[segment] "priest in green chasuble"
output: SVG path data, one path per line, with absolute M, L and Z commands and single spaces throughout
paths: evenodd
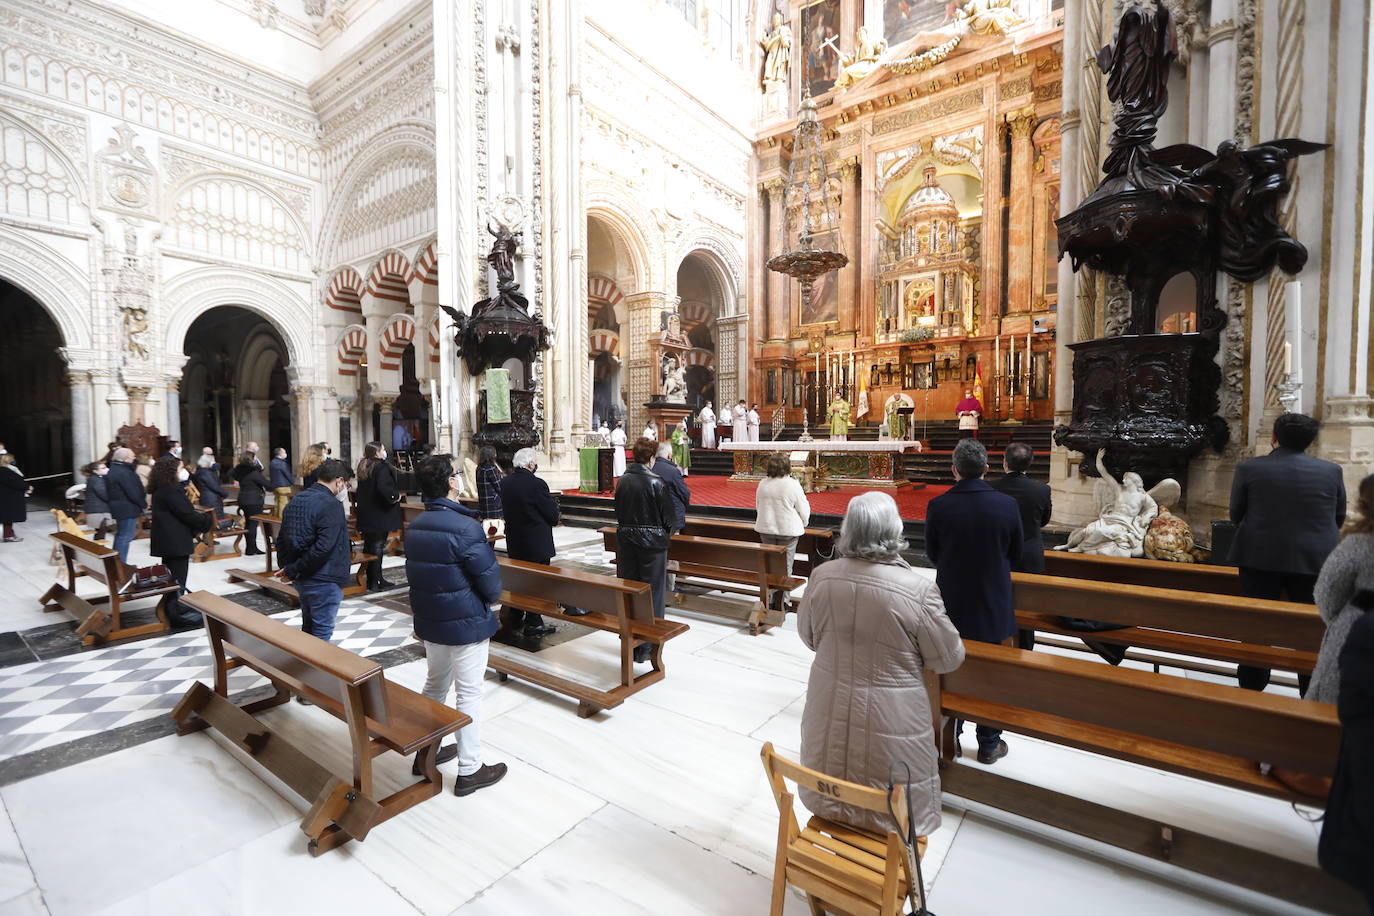
M 684 417 L 681 422 L 673 428 L 670 438 L 672 447 L 673 461 L 681 471 L 683 476 L 688 476 L 691 462 L 690 449 L 691 439 L 686 425 L 686 421 Z
M 830 429 L 831 441 L 846 441 L 849 427 L 850 405 L 843 397 L 837 394 L 832 400 L 827 411 L 827 419 Z

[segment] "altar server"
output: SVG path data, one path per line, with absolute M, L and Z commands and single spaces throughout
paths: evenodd
M 617 421 L 614 429 L 610 434 L 609 440 L 613 451 L 613 477 L 618 478 L 624 474 L 626 469 L 626 459 L 625 448 L 627 444 L 627 437 L 622 422 Z
M 712 403 L 709 399 L 699 413 L 698 419 L 702 432 L 702 448 L 709 449 L 715 448 L 717 444 L 716 437 L 716 430 L 717 418 L 713 410 Z
M 956 413 L 961 439 L 971 438 L 978 439 L 979 422 L 984 411 L 981 402 L 974 394 L 973 389 L 966 389 L 964 396 L 956 406 Z
M 747 414 L 746 403 L 742 398 L 734 407 L 732 413 L 732 444 L 748 442 L 747 427 Z
M 758 412 L 758 404 L 753 404 L 746 414 L 748 442 L 760 442 L 759 436 L 760 416 Z

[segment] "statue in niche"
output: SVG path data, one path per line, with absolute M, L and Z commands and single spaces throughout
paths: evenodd
M 836 88 L 842 89 L 859 81 L 870 74 L 878 66 L 881 56 L 887 51 L 888 43 L 882 37 L 874 39 L 866 26 L 859 26 L 854 50 L 850 53 L 842 56 L 840 60 L 841 72 L 835 84 Z
M 970 31 L 977 34 L 992 35 L 1005 35 L 1010 30 L 1022 24 L 1026 21 L 1016 10 L 1014 0 L 967 0 L 955 13 L 956 20 L 966 22 Z
M 489 225 L 488 230 L 495 238 L 487 259 L 498 278 L 498 289 L 502 292 L 508 292 L 517 288 L 514 276 L 514 259 L 518 246 L 518 235 L 505 225 L 498 225 L 494 228 Z
M 760 43 L 764 51 L 762 83 L 767 108 L 771 111 L 784 111 L 786 107 L 791 51 L 793 43 L 793 34 L 782 13 L 775 11 L 772 17 L 772 30 L 764 35 Z
M 664 400 L 679 403 L 685 403 L 687 390 L 687 385 L 685 379 L 685 370 L 675 356 L 669 355 L 664 358 L 661 371 L 661 391 Z
M 1105 466 L 1105 450 L 1098 450 L 1096 465 L 1101 476 L 1094 488 L 1094 501 L 1099 517 L 1071 534 L 1066 544 L 1056 549 L 1079 553 L 1118 557 L 1141 557 L 1144 553 L 1144 539 L 1161 505 L 1167 508 L 1175 504 L 1181 493 L 1181 486 L 1171 478 L 1165 478 L 1147 492 L 1139 474 L 1127 471 L 1119 484 Z
M 127 351 L 136 358 L 142 360 L 148 359 L 149 353 L 147 342 L 147 334 L 149 326 L 146 309 L 135 307 L 124 307 L 123 312 Z

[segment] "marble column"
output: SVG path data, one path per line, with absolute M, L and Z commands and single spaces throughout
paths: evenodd
M 379 428 L 376 434 L 378 440 L 389 449 L 391 447 L 394 416 L 394 408 L 396 397 L 392 395 L 379 395 L 374 399 L 379 409 Z
M 354 453 L 361 455 L 361 450 L 354 441 L 354 424 L 353 417 L 358 401 L 357 397 L 349 395 L 337 397 L 336 410 L 338 421 L 339 453 L 350 466 L 355 466 Z
M 97 452 L 92 432 L 92 391 L 90 373 L 84 370 L 72 370 L 67 373 L 71 399 L 71 429 L 73 453 L 73 469 L 77 482 L 81 480 L 79 468 L 103 454 L 103 449 Z
M 131 425 L 145 424 L 147 398 L 151 390 L 149 387 L 125 385 L 125 391 L 128 397 L 129 421 Z
M 1034 108 L 1028 107 L 1006 114 L 1006 122 L 1011 141 L 1011 192 L 1008 204 L 1010 210 L 1006 242 L 1008 254 L 1007 299 L 1008 313 L 1025 313 L 1031 310 L 1031 302 L 1033 251 L 1033 202 L 1034 160 L 1031 138 L 1036 119 Z
M 840 270 L 838 275 L 839 285 L 839 326 L 840 330 L 855 329 L 859 327 L 857 311 L 861 298 L 861 279 L 860 260 L 862 229 L 859 213 L 861 169 L 858 156 L 851 156 L 838 163 L 841 182 L 840 227 L 844 237 L 840 248 L 849 258 L 849 264 Z
M 324 390 L 320 404 L 324 418 L 323 439 L 334 446 L 334 456 L 342 459 L 352 467 L 352 463 L 344 454 L 339 436 L 339 404 L 337 392 L 332 388 Z
M 766 340 L 785 340 L 790 330 L 791 306 L 788 276 L 762 267 L 767 273 L 768 290 Z M 785 182 L 781 179 L 772 179 L 764 184 L 769 202 L 768 250 L 767 259 L 790 249 L 784 210 L 784 190 Z
M 311 419 L 313 391 L 309 385 L 295 385 L 290 389 L 291 399 L 293 442 L 293 453 L 291 457 L 293 464 L 298 464 L 303 457 L 309 444 L 320 441 L 316 436 Z
M 166 435 L 170 438 L 180 441 L 182 437 L 180 410 L 179 388 L 180 376 L 168 378 L 164 402 L 164 406 L 166 413 Z
M 266 445 L 269 449 L 283 444 L 269 442 L 269 411 L 273 402 L 268 399 L 244 399 L 239 402 L 243 409 L 246 422 L 245 441 L 256 441 L 262 446 Z

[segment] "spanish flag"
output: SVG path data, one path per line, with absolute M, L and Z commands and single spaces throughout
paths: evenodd
M 981 359 L 977 359 L 973 392 L 974 398 L 978 400 L 980 404 L 983 403 L 983 379 L 981 369 Z

